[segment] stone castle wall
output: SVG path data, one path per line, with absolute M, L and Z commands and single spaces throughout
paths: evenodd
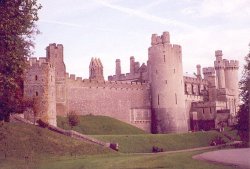
M 219 50 L 215 52 L 216 59 L 214 63 L 214 67 L 203 68 L 204 80 L 201 75 L 201 65 L 196 65 L 197 72 L 195 77 L 189 77 L 183 76 L 182 59 L 182 50 L 181 45 L 170 44 L 170 36 L 168 32 L 165 32 L 160 36 L 153 34 L 151 40 L 151 45 L 148 50 L 148 59 L 147 64 L 136 62 L 134 57 L 130 57 L 130 73 L 122 74 L 120 59 L 116 59 L 116 74 L 108 77 L 108 81 L 103 81 L 103 67 L 99 59 L 92 59 L 90 66 L 90 79 L 86 80 L 66 73 L 66 67 L 64 63 L 63 48 L 62 44 L 50 44 L 46 49 L 46 58 L 30 58 L 29 62 L 30 66 L 27 70 L 24 85 L 24 96 L 29 99 L 35 99 L 40 100 L 38 105 L 41 115 L 46 115 L 50 124 L 56 125 L 56 115 L 60 115 L 64 116 L 71 111 L 75 111 L 78 115 L 86 115 L 90 114 L 97 115 L 109 116 L 133 125 L 144 130 L 158 133 L 179 132 L 184 132 L 190 129 L 195 129 L 196 123 L 191 122 L 196 120 L 200 121 L 199 125 L 205 121 L 209 126 L 216 125 L 220 120 L 214 123 L 215 118 L 218 112 L 222 112 L 223 116 L 235 115 L 238 107 L 238 61 L 229 61 L 222 58 L 222 51 Z
M 84 80 L 80 78 L 76 78 L 72 75 L 66 79 L 67 111 L 74 111 L 80 115 L 86 115 L 90 114 L 95 115 L 100 115 L 112 117 L 125 122 L 129 123 L 149 132 L 151 127 L 150 100 L 150 94 L 149 85 L 145 83 L 127 82 L 102 81 Z
M 28 119 L 30 118 L 31 121 L 34 121 L 40 118 L 48 122 L 53 125 L 56 125 L 56 102 L 55 81 L 55 69 L 51 64 L 47 62 L 46 58 L 39 58 L 39 60 L 36 59 L 38 58 L 30 58 L 28 62 L 29 63 L 29 67 L 26 71 L 24 85 L 24 97 L 25 99 L 33 102 L 35 109 L 35 116 L 30 116 L 30 114 L 28 114 Z

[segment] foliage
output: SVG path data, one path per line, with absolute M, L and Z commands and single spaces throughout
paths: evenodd
M 118 120 L 110 117 L 104 116 L 85 115 L 87 116 L 78 116 L 80 121 L 78 125 L 78 126 L 73 127 L 72 129 L 76 131 L 84 134 L 93 135 L 101 135 L 128 134 L 145 134 L 146 132 L 138 128 Z M 67 130 L 72 128 L 68 124 L 67 117 L 57 116 L 57 125 L 62 128 Z
M 73 127 L 78 125 L 80 121 L 79 120 L 79 115 L 78 117 L 74 111 L 70 111 L 67 115 L 68 123 L 71 127 L 72 129 Z
M 238 122 L 235 128 L 238 132 L 238 134 L 241 138 L 241 140 L 247 143 L 248 141 L 249 143 L 249 136 L 250 132 L 249 128 L 250 122 L 249 123 L 250 118 L 249 113 L 250 115 L 249 108 L 249 101 L 250 94 L 249 96 L 250 82 L 250 51 L 249 53 L 245 58 L 246 63 L 244 66 L 244 68 L 242 78 L 240 81 L 240 87 L 241 91 L 240 95 L 242 102 L 242 103 L 240 106 L 240 108 L 237 117 Z
M 24 107 L 22 102 L 23 94 L 23 77 L 25 69 L 26 63 L 26 57 L 29 57 L 32 53 L 30 48 L 34 47 L 33 40 L 34 36 L 38 33 L 35 23 L 38 19 L 38 11 L 41 7 L 41 5 L 37 4 L 37 0 L 1 0 L 0 3 L 0 69 L 0 119 L 8 119 L 10 113 L 18 112 L 22 112 Z

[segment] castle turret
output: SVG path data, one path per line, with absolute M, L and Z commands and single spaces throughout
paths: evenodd
M 116 59 L 116 76 L 120 76 L 121 74 L 121 68 L 120 59 Z
M 99 80 L 103 81 L 104 80 L 103 71 L 103 66 L 100 59 L 98 58 L 99 59 L 95 58 L 92 58 L 89 66 L 89 79 L 94 80 Z
M 226 88 L 231 89 L 237 91 L 238 91 L 239 87 L 238 86 L 238 76 L 239 62 L 236 60 L 231 60 L 229 61 L 225 59 L 222 61 L 224 61 L 225 69 L 225 84 Z
M 182 51 L 180 45 L 174 45 L 170 44 L 169 36 L 169 32 L 164 32 L 162 36 L 158 36 L 155 34 L 152 35 L 151 42 L 151 46 L 149 49 L 150 78 L 151 87 L 152 105 L 152 133 L 184 132 L 188 130 L 187 120 L 185 112 L 184 87 L 183 77 L 182 58 Z
M 197 71 L 196 75 L 198 79 L 199 77 L 201 80 L 201 66 L 200 65 L 196 65 Z
M 135 60 L 134 56 L 131 56 L 130 59 L 130 74 L 134 74 L 135 72 Z
M 225 66 L 223 61 L 222 58 L 223 55 L 221 50 L 216 50 L 215 53 L 216 60 L 214 61 L 214 65 L 216 72 L 216 76 L 218 85 L 217 85 L 219 89 L 224 88 L 225 88 L 225 71 L 224 73 Z
M 205 67 L 207 68 L 203 68 L 203 72 L 204 78 L 207 82 L 208 80 L 208 89 L 209 95 L 208 93 L 209 97 L 209 101 L 213 101 L 217 99 L 217 95 L 216 86 L 217 85 L 216 80 L 215 69 L 212 67 Z
M 239 62 L 237 60 L 233 60 L 227 61 L 229 60 L 224 59 L 225 71 L 225 85 L 227 89 L 231 90 L 234 96 L 234 100 L 231 100 L 231 104 L 233 108 L 231 110 L 232 115 L 235 115 L 237 111 L 238 107 L 239 97 L 239 91 L 238 80 L 238 76 Z
M 55 69 L 53 65 L 51 63 L 47 62 L 46 58 L 39 58 L 39 60 L 36 59 L 38 58 L 30 58 L 28 62 L 29 62 L 29 66 L 26 70 L 24 84 L 24 97 L 26 100 L 33 101 L 34 114 L 25 113 L 25 118 L 31 121 L 35 121 L 39 119 L 46 121 L 50 124 L 55 126 L 57 125 L 56 118 L 56 101 L 55 78 Z
M 55 68 L 55 74 L 56 92 L 56 102 L 57 114 L 60 115 L 66 115 L 68 112 L 67 108 L 66 110 L 67 105 L 66 100 L 67 102 L 66 95 L 66 69 L 64 61 L 63 46 L 62 44 L 58 44 L 52 43 L 54 44 L 49 44 L 49 45 L 46 49 L 46 51 L 47 57 L 51 65 L 52 64 Z

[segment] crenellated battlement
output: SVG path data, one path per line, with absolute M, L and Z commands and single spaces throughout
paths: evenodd
M 164 33 L 160 36 L 159 36 L 156 34 L 152 34 L 151 41 L 151 45 L 154 46 L 152 45 L 163 44 L 169 44 L 170 42 L 170 36 L 169 32 L 162 32 Z
M 214 67 L 204 67 L 202 70 L 204 75 L 215 75 L 215 71 Z
M 63 49 L 63 45 L 61 44 L 52 43 L 50 44 L 49 45 L 47 48 L 54 49 Z
M 222 50 L 216 50 L 215 52 L 215 56 L 218 57 L 222 57 L 223 55 Z
M 27 63 L 28 63 L 30 67 L 39 66 L 40 67 L 45 65 L 49 65 L 51 69 L 52 67 L 53 69 L 53 65 L 51 65 L 48 61 L 46 57 L 42 57 L 36 58 L 37 57 L 32 57 L 27 59 Z
M 235 60 L 230 60 L 230 61 L 226 59 L 223 60 L 223 61 L 225 65 L 225 68 L 228 69 L 238 69 L 239 67 L 239 61 Z
M 200 84 L 207 85 L 208 85 L 208 81 L 204 79 L 196 78 L 192 77 L 184 76 L 184 83 Z
M 67 74 L 67 83 L 69 86 L 76 87 L 82 87 L 95 88 L 112 89 L 137 90 L 142 90 L 150 88 L 148 83 L 135 82 L 131 82 L 125 81 L 127 82 L 121 81 L 112 81 L 96 80 L 86 79 L 82 79 L 82 77 L 77 77 L 73 74 Z

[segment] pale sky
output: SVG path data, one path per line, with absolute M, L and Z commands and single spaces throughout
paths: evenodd
M 40 19 L 37 24 L 39 29 L 42 33 L 36 37 L 35 57 L 43 57 L 46 55 L 45 48 L 50 43 L 64 44 L 64 59 L 66 66 L 67 72 L 87 79 L 89 75 L 88 69 L 91 57 L 99 57 L 104 65 L 104 70 L 105 80 L 109 74 L 115 74 L 115 59 L 121 59 L 122 73 L 129 73 L 129 60 L 130 56 L 134 56 L 136 60 L 142 63 L 147 61 L 148 56 L 147 52 L 150 45 L 151 37 L 152 33 L 162 34 L 163 31 L 170 31 L 171 44 L 178 44 L 182 46 L 183 54 L 183 72 L 187 72 L 191 75 L 196 69 L 196 64 L 201 64 L 202 67 L 213 66 L 213 62 L 215 58 L 214 54 L 215 50 L 222 50 L 226 59 L 235 59 L 239 60 L 242 68 L 244 58 L 249 51 L 250 33 L 250 0 L 71 0 L 39 0 L 43 7 L 39 14 Z

